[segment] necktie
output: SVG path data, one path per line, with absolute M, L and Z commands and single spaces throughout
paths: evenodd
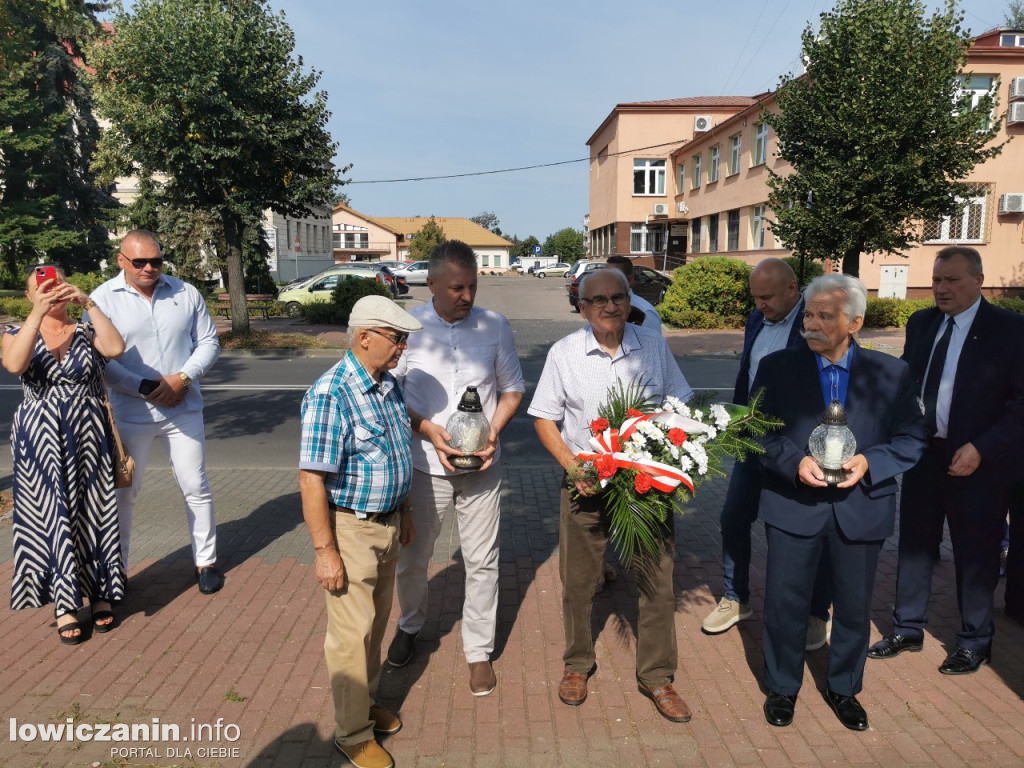
M 923 391 L 923 399 L 928 432 L 929 437 L 935 435 L 937 431 L 936 416 L 937 396 L 954 324 L 953 317 L 948 317 L 946 323 L 946 328 L 936 345 L 933 352 Z

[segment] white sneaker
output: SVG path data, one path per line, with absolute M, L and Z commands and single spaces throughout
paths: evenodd
M 808 619 L 808 623 L 806 645 L 806 651 L 812 651 L 817 650 L 823 647 L 829 638 L 831 626 L 831 620 L 827 621 L 811 615 Z
M 753 615 L 748 603 L 743 603 L 724 597 L 719 602 L 717 606 L 704 620 L 702 624 L 703 631 L 709 634 L 719 634 L 729 629 L 740 621 L 750 618 Z

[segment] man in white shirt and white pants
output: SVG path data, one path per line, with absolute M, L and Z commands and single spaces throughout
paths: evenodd
M 498 542 L 501 478 L 499 435 L 522 401 L 525 384 L 509 321 L 500 314 L 474 306 L 478 276 L 476 254 L 462 241 L 450 240 L 436 247 L 430 257 L 427 284 L 434 299 L 410 312 L 423 326 L 423 331 L 410 337 L 407 349 L 394 372 L 406 398 L 413 431 L 413 481 L 409 499 L 418 536 L 409 547 L 402 547 L 397 570 L 397 589 L 401 613 L 398 630 L 388 652 L 387 663 L 400 668 L 414 656 L 416 636 L 425 622 L 428 588 L 427 570 L 443 517 L 450 504 L 455 506 L 466 578 L 462 623 L 463 648 L 469 667 L 471 692 L 476 696 L 488 695 L 497 684 L 490 660 L 496 636 L 498 589 Z M 484 413 L 491 426 L 487 447 L 475 454 L 484 460 L 479 470 L 456 470 L 449 458 L 462 454 L 447 444 L 451 437 L 444 428 L 468 386 L 477 387 Z

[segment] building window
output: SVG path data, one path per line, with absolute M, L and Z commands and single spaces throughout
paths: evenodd
M 737 134 L 729 138 L 730 150 L 728 174 L 733 175 L 740 173 L 741 153 L 741 134 Z
M 765 205 L 757 205 L 752 208 L 751 230 L 752 232 L 752 249 L 760 249 L 764 248 L 765 238 Z
M 720 145 L 716 145 L 709 150 L 709 183 L 717 182 L 719 179 L 720 153 Z
M 338 232 L 334 232 L 332 236 L 332 244 L 334 249 L 342 249 L 342 233 Z
M 489 254 L 481 254 L 481 266 L 486 267 L 490 266 L 489 263 Z
M 702 168 L 702 156 L 698 154 L 692 157 L 692 186 L 695 190 L 701 186 Z
M 1024 47 L 1024 34 L 1010 33 L 1000 35 L 1000 47 Z
M 665 196 L 666 160 L 634 159 L 634 187 L 633 194 L 639 196 Z
M 700 218 L 696 218 L 691 221 L 691 252 L 696 253 L 700 252 L 701 231 Z
M 664 225 L 651 225 L 634 223 L 631 227 L 631 235 L 630 252 L 636 254 L 647 253 L 656 254 L 664 251 Z
M 944 243 L 983 243 L 986 239 L 990 188 L 984 185 L 978 185 L 973 191 L 972 196 L 957 199 L 963 206 L 956 215 L 948 216 L 925 223 L 923 238 L 925 242 Z
M 348 232 L 344 234 L 345 242 L 344 247 L 348 249 L 364 249 L 368 248 L 368 233 L 360 233 Z
M 970 100 L 968 110 L 972 112 L 977 112 L 980 100 L 987 95 L 994 97 L 995 93 L 994 89 L 996 77 L 988 75 L 961 75 L 957 77 L 958 97 L 969 96 Z M 978 131 L 984 131 L 990 128 L 992 121 L 992 112 L 983 113 L 978 111 Z
M 719 213 L 709 215 L 708 232 L 708 253 L 717 253 L 719 249 L 718 247 L 719 227 Z
M 685 164 L 680 162 L 677 166 L 677 194 L 683 194 L 685 186 Z
M 767 160 L 768 126 L 763 123 L 755 125 L 754 145 L 753 152 L 753 165 L 765 164 Z
M 739 251 L 740 212 L 739 208 L 728 211 L 727 218 L 727 251 Z

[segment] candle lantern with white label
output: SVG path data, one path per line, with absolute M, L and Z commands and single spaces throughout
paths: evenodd
M 833 400 L 826 409 L 822 418 L 822 423 L 813 430 L 808 441 L 808 448 L 811 455 L 822 469 L 827 483 L 831 485 L 836 485 L 844 480 L 846 475 L 842 467 L 856 453 L 856 441 L 852 431 L 848 428 L 845 412 L 841 403 L 837 400 Z
M 487 447 L 490 431 L 490 424 L 484 415 L 479 394 L 475 386 L 469 386 L 464 393 L 456 411 L 447 422 L 446 429 L 451 438 L 448 444 L 452 447 L 463 452 L 464 456 L 454 456 L 449 458 L 450 463 L 458 469 L 478 469 L 483 463 L 483 459 L 472 454 Z

